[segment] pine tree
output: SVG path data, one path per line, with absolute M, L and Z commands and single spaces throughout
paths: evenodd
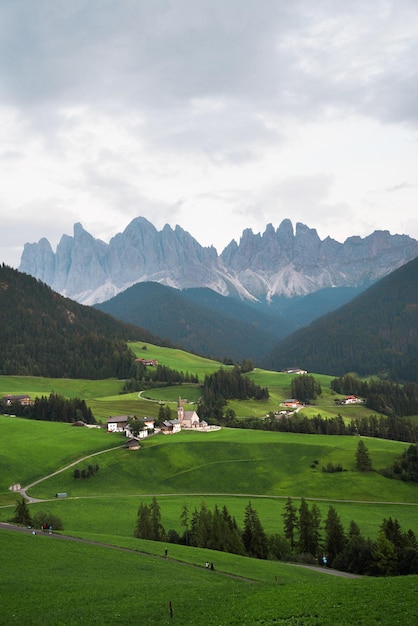
M 331 567 L 334 560 L 337 555 L 343 552 L 346 541 L 343 527 L 339 516 L 336 510 L 333 506 L 330 506 L 328 512 L 327 518 L 325 522 L 325 551 L 327 555 L 328 563 Z
M 146 539 L 151 539 L 152 532 L 152 528 L 150 516 L 150 512 L 149 508 L 145 503 L 141 503 L 139 507 L 137 520 L 136 527 L 133 535 L 137 538 Z
M 21 500 L 18 500 L 16 505 L 15 512 L 14 516 L 11 521 L 15 523 L 30 526 L 32 525 L 32 520 L 26 501 L 22 496 Z
M 184 503 L 180 514 L 180 522 L 184 529 L 183 537 L 185 545 L 189 545 L 190 543 L 189 532 L 189 513 L 188 508 L 186 503 Z
M 372 470 L 372 462 L 367 448 L 362 439 L 360 439 L 358 443 L 356 454 L 356 469 L 363 472 Z
M 161 512 L 160 507 L 155 496 L 154 496 L 150 505 L 149 506 L 149 510 L 151 529 L 151 535 L 149 538 L 155 541 L 163 541 L 166 535 L 165 530 L 161 522 Z
M 284 507 L 284 513 L 282 514 L 284 522 L 284 534 L 286 538 L 289 541 L 292 551 L 295 545 L 296 534 L 298 523 L 297 510 L 292 501 L 290 497 L 289 496 Z
M 298 526 L 299 536 L 298 545 L 299 551 L 303 554 L 312 554 L 312 543 L 313 545 L 312 536 L 312 516 L 307 503 L 303 497 L 299 508 L 298 521 Z
M 378 537 L 373 550 L 373 573 L 376 575 L 386 576 L 395 575 L 397 572 L 397 556 L 395 548 L 392 543 L 388 540 L 383 531 L 381 531 Z
M 264 531 L 256 511 L 252 507 L 251 502 L 249 502 L 245 509 L 244 528 L 242 537 L 243 543 L 248 555 L 252 557 L 264 559 L 267 558 L 268 550 L 268 544 L 267 537 Z

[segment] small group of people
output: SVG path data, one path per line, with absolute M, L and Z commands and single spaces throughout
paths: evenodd
M 49 531 L 49 534 L 52 534 L 52 527 L 50 524 L 49 528 L 45 522 L 42 525 L 42 531 L 45 532 Z
M 206 561 L 205 566 L 206 569 L 209 569 L 214 570 L 214 566 L 213 562 L 209 563 L 210 562 Z

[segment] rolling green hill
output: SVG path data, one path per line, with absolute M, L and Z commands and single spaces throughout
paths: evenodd
M 0 622 L 50 625 L 88 623 L 113 624 L 255 624 L 284 623 L 317 626 L 373 624 L 392 626 L 394 615 L 400 611 L 415 623 L 418 616 L 414 593 L 417 577 L 377 579 L 345 579 L 275 561 L 261 561 L 214 551 L 168 544 L 168 559 L 163 559 L 165 544 L 132 538 L 139 504 L 149 503 L 154 494 L 160 503 L 164 528 L 181 531 L 180 512 L 185 503 L 191 512 L 204 501 L 209 508 L 226 506 L 242 526 L 245 506 L 251 500 L 267 533 L 283 533 L 283 507 L 289 495 L 298 506 L 301 497 L 317 504 L 323 520 L 331 503 L 337 509 L 345 529 L 354 518 L 364 535 L 376 538 L 383 518 L 392 517 L 418 534 L 418 494 L 416 485 L 390 480 L 374 472 L 363 474 L 355 471 L 355 451 L 358 438 L 321 436 L 225 429 L 207 433 L 183 432 L 172 437 L 157 435 L 144 441 L 136 453 L 119 447 L 126 438 L 97 429 L 75 428 L 67 424 L 38 422 L 0 416 L 0 522 L 11 518 L 17 497 L 6 490 L 9 483 L 20 481 L 24 486 L 59 469 L 63 471 L 31 487 L 29 495 L 46 501 L 29 504 L 30 512 L 47 511 L 62 518 L 65 534 L 95 542 L 91 545 L 47 536 L 16 533 L 0 528 L 0 548 L 2 556 Z M 375 468 L 384 467 L 398 456 L 407 444 L 376 439 L 366 440 Z M 60 381 L 56 384 L 67 385 L 67 394 L 75 394 L 82 385 L 86 394 L 106 403 L 108 393 L 114 394 L 119 381 Z M 73 467 L 81 468 L 91 461 L 99 464 L 100 470 L 88 480 L 74 480 Z M 258 381 L 269 378 L 286 392 L 287 375 L 256 371 L 252 374 Z M 331 475 L 320 470 L 325 464 L 341 462 L 347 471 Z M 0 377 L 0 386 L 19 387 L 26 379 Z M 194 356 L 195 366 L 208 371 L 220 365 Z M 33 389 L 55 384 L 53 380 L 28 379 L 27 384 Z M 167 350 L 167 359 L 187 363 L 186 353 Z M 136 588 L 152 590 L 142 602 L 132 590 L 133 580 Z M 204 570 L 205 561 L 215 561 L 215 573 Z M 55 492 L 67 492 L 68 498 L 55 499 Z M 165 348 L 155 347 L 160 359 L 164 359 Z M 85 454 L 109 451 L 82 461 Z M 142 350 L 141 343 L 131 345 L 136 353 Z M 170 618 L 169 600 L 175 613 Z M 171 585 L 170 580 L 181 581 L 181 585 Z M 154 349 L 147 344 L 147 356 Z M 78 458 L 78 464 L 64 468 Z

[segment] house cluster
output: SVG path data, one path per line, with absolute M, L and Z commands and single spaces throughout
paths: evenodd
M 293 409 L 293 410 L 302 408 L 304 406 L 303 405 L 299 400 L 291 398 L 292 399 L 286 399 L 279 405 L 281 406 L 288 409 Z
M 344 404 L 351 404 L 362 403 L 365 401 L 364 400 L 355 395 L 347 395 L 342 402 Z
M 159 429 L 155 429 L 155 420 L 147 417 L 142 418 L 126 415 L 109 417 L 107 420 L 107 432 L 113 432 L 124 433 L 131 441 L 126 443 L 128 448 L 134 449 L 139 446 L 139 440 L 158 432 L 165 434 L 174 434 L 184 429 L 205 429 L 209 426 L 206 421 L 200 419 L 195 410 L 185 410 L 184 405 L 188 403 L 179 397 L 177 411 L 177 419 L 168 420 L 164 420 Z M 132 426 L 135 421 L 135 428 Z M 138 442 L 137 446 L 134 441 Z
M 348 395 L 343 398 L 338 398 L 334 400 L 335 404 L 339 405 L 343 405 L 356 404 L 364 403 L 364 399 L 361 398 L 355 395 Z
M 155 423 L 154 419 L 145 417 L 143 418 L 137 418 L 136 416 L 124 415 L 119 416 L 112 416 L 107 419 L 107 431 L 110 432 L 125 433 L 126 437 L 133 438 L 134 436 L 130 424 L 135 421 L 138 427 L 133 431 L 139 435 L 135 438 L 142 439 L 147 437 L 154 432 Z
M 281 372 L 294 375 L 301 375 L 309 373 L 305 370 L 297 367 L 292 367 L 294 368 L 286 368 Z
M 293 413 L 304 407 L 304 404 L 297 399 L 292 398 L 286 399 L 280 403 L 281 410 L 273 412 L 276 419 L 279 419 L 283 417 L 288 417 Z
M 33 404 L 33 402 L 28 394 L 18 395 L 8 394 L 2 397 L 2 402 L 3 406 L 10 406 L 16 403 L 20 404 L 22 406 L 28 406 Z
M 157 366 L 158 364 L 158 360 L 156 359 L 150 359 L 139 358 L 135 359 L 135 362 L 140 363 L 146 366 Z

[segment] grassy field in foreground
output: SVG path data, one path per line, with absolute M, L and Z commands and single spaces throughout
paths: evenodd
M 46 536 L 0 530 L 0 550 L 2 555 L 0 623 L 50 626 L 83 624 L 166 625 L 228 625 L 235 626 L 278 624 L 312 626 L 340 626 L 412 624 L 418 621 L 417 577 L 382 579 L 343 579 L 285 564 L 255 561 L 246 558 L 187 548 L 191 560 L 183 553 L 181 562 L 173 559 L 170 552 L 168 559 L 139 552 L 123 552 L 101 546 L 84 544 Z M 204 559 L 217 557 L 215 572 L 203 568 Z M 147 545 L 146 551 L 152 552 L 152 545 Z M 231 574 L 251 579 L 234 578 Z M 170 616 L 170 601 L 173 612 Z

